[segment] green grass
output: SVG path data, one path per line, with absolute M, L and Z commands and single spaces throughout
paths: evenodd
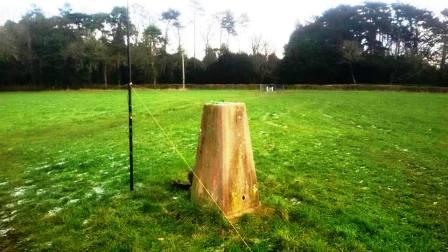
M 448 98 L 447 94 L 337 91 L 296 91 L 268 94 L 255 91 L 160 91 L 138 90 L 141 100 L 134 96 L 135 162 L 136 190 L 132 193 L 128 192 L 127 143 L 127 104 L 125 91 L 80 91 L 0 93 L 0 250 L 178 250 L 245 250 L 244 245 L 226 221 L 215 210 L 198 208 L 192 203 L 188 192 L 172 189 L 170 182 L 177 179 L 186 180 L 188 168 L 175 153 L 143 107 L 142 102 L 148 106 L 190 163 L 194 164 L 202 105 L 211 101 L 241 101 L 247 104 L 262 207 L 258 212 L 243 217 L 236 225 L 253 251 L 274 250 L 328 250 L 433 251 L 448 250 Z

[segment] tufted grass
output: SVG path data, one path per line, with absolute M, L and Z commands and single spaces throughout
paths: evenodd
M 362 91 L 290 91 L 268 94 L 255 91 L 147 90 L 137 89 L 138 97 L 134 96 L 135 164 L 136 189 L 132 194 L 128 191 L 127 144 L 127 97 L 125 91 L 69 91 L 0 93 L 0 250 L 10 251 L 19 250 L 108 250 L 166 250 L 171 251 L 190 250 L 245 250 L 244 244 L 214 209 L 199 209 L 191 203 L 189 193 L 171 188 L 171 180 L 186 180 L 188 167 L 175 153 L 143 107 L 143 102 L 150 108 L 190 164 L 194 164 L 202 105 L 211 101 L 241 101 L 247 104 L 262 207 L 253 214 L 242 217 L 236 225 L 253 251 L 303 250 L 324 250 L 439 251 L 448 249 L 448 96 L 444 94 Z

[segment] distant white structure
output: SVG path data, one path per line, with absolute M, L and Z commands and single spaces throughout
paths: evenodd
M 275 84 L 260 84 L 260 91 L 265 92 L 273 92 L 277 89 L 277 85 Z

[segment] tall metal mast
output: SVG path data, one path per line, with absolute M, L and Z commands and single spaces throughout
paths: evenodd
M 129 163 L 130 187 L 130 191 L 134 190 L 133 157 L 133 146 L 132 119 L 132 98 L 131 94 L 132 78 L 131 53 L 130 40 L 130 27 L 129 4 L 129 0 L 127 0 L 127 55 L 129 76 L 128 89 L 128 104 L 129 126 Z

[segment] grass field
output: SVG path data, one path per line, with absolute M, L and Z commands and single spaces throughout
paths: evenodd
M 127 146 L 127 97 L 125 91 L 75 91 L 0 93 L 0 250 L 166 250 L 171 251 L 210 250 L 244 250 L 245 246 L 225 220 L 214 209 L 198 209 L 190 200 L 189 192 L 173 189 L 170 184 L 172 180 L 185 179 L 189 169 L 175 153 L 143 107 L 143 103 L 149 107 L 189 162 L 194 164 L 202 104 L 209 101 L 244 101 L 247 105 L 262 207 L 254 214 L 242 217 L 236 225 L 252 250 L 328 250 L 433 251 L 448 250 L 448 94 L 340 91 L 291 91 L 269 94 L 252 91 L 160 91 L 138 90 L 134 101 L 136 190 L 131 194 L 128 189 Z

